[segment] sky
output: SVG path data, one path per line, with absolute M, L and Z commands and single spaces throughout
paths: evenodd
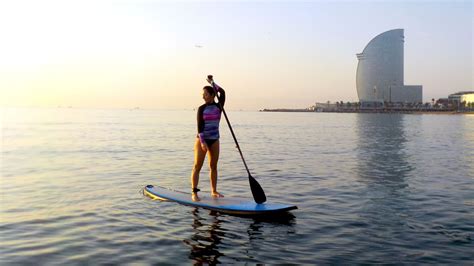
M 31 107 L 116 108 L 170 109 L 194 109 L 203 103 L 202 92 L 207 74 L 213 74 L 217 83 L 227 90 L 227 109 L 244 110 L 257 110 L 265 108 L 306 108 L 317 102 L 358 101 L 355 80 L 358 60 L 356 54 L 361 53 L 370 40 L 382 32 L 402 28 L 405 34 L 405 61 L 404 76 L 406 85 L 423 85 L 423 101 L 445 97 L 454 92 L 473 90 L 474 65 L 473 60 L 473 1 L 362 1 L 123 1 L 21 1 L 0 1 L 0 106 Z

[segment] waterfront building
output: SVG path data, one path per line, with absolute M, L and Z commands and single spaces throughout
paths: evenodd
M 356 77 L 356 86 L 361 108 L 379 107 L 384 106 L 384 102 L 422 103 L 422 85 L 404 85 L 404 29 L 394 29 L 378 35 L 371 40 L 364 49 L 362 53 L 357 54 L 358 62 Z
M 474 91 L 462 91 L 464 92 L 453 93 L 455 94 L 450 94 L 448 97 L 449 102 L 451 102 L 457 106 L 461 106 L 463 103 L 467 106 L 472 103 L 474 103 Z

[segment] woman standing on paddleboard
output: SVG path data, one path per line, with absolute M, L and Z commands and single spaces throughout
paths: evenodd
M 195 159 L 191 176 L 192 194 L 192 198 L 195 202 L 200 200 L 198 196 L 199 189 L 197 188 L 199 180 L 199 176 L 206 154 L 208 155 L 210 170 L 211 196 L 216 198 L 225 197 L 217 191 L 217 175 L 218 177 L 217 165 L 219 157 L 220 146 L 219 141 L 219 126 L 222 110 L 218 103 L 213 100 L 217 96 L 219 103 L 223 108 L 225 101 L 225 91 L 220 87 L 216 85 L 217 92 L 212 86 L 205 86 L 203 89 L 203 98 L 205 103 L 198 108 L 197 117 L 197 123 L 198 133 L 195 141 L 194 150 Z

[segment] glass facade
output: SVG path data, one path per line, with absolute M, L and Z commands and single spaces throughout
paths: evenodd
M 422 102 L 422 86 L 417 85 L 407 86 L 404 85 L 404 29 L 394 29 L 378 35 L 370 41 L 364 49 L 362 53 L 357 54 L 358 62 L 356 77 L 356 84 L 358 96 L 362 106 L 366 105 L 370 106 L 375 105 L 368 103 L 401 102 Z

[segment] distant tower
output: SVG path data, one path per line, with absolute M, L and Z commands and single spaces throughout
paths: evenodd
M 404 86 L 404 29 L 395 29 L 380 34 L 371 40 L 364 49 L 362 53 L 357 54 L 358 62 L 356 77 L 356 84 L 358 96 L 362 106 L 374 106 L 383 105 L 383 102 L 422 102 L 422 85 L 410 86 Z

